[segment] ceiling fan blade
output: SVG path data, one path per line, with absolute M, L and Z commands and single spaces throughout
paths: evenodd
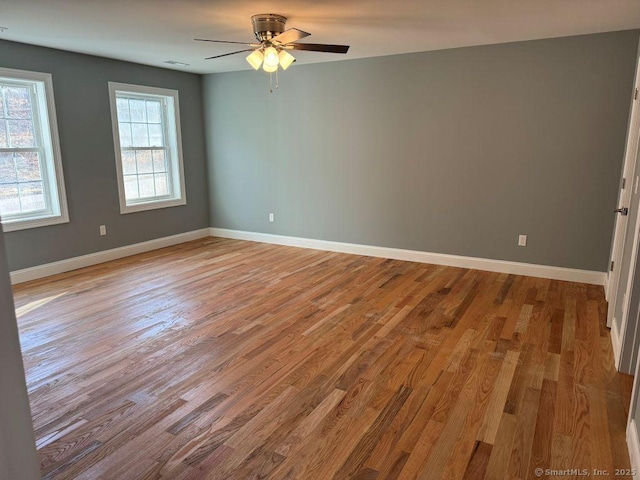
M 291 28 L 271 39 L 271 41 L 279 43 L 284 45 L 301 39 L 311 35 L 312 34 L 299 30 L 300 29 Z
M 217 43 L 232 44 L 236 44 L 250 46 L 259 46 L 259 44 L 255 44 L 244 42 L 226 41 L 203 39 L 196 38 L 194 41 L 208 42 Z
M 253 49 L 245 49 L 243 50 L 237 51 L 220 55 L 209 57 L 205 58 L 205 60 L 214 59 L 223 57 L 240 53 L 247 52 L 251 52 L 255 50 Z
M 303 43 L 291 43 L 286 46 L 291 47 L 295 50 L 302 50 L 322 52 L 333 53 L 346 54 L 351 46 L 343 45 L 317 44 Z

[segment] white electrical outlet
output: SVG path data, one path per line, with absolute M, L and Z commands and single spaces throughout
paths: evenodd
M 275 213 L 269 213 L 269 222 L 273 222 L 275 221 L 274 214 Z
M 99 228 L 100 234 L 102 236 L 106 236 L 107 234 L 106 226 L 105 225 L 101 225 Z
M 519 235 L 518 240 L 518 246 L 526 246 L 527 242 L 527 235 Z

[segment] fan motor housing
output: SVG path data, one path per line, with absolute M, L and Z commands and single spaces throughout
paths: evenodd
M 270 40 L 276 36 L 284 32 L 286 24 L 287 18 L 283 16 L 275 14 L 258 14 L 251 17 L 254 33 L 258 41 Z

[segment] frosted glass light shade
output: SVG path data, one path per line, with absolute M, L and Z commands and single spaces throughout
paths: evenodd
M 265 62 L 263 65 L 263 69 L 265 72 L 272 73 L 276 71 L 277 71 L 278 67 L 277 63 L 275 66 L 270 66 Z
M 281 66 L 283 70 L 285 70 L 295 61 L 295 57 L 294 57 L 286 51 L 285 50 L 281 50 L 278 55 L 279 55 L 280 66 Z
M 279 62 L 279 58 L 277 50 L 273 47 L 269 47 L 264 50 L 264 64 L 263 68 L 267 71 L 276 71 L 274 70 L 266 70 L 273 68 L 277 69 Z
M 259 50 L 255 50 L 250 54 L 246 57 L 247 62 L 257 71 L 260 67 L 263 61 L 264 57 L 263 53 Z

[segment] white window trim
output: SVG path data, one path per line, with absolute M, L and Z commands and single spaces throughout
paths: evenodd
M 186 205 L 186 195 L 183 160 L 180 115 L 178 91 L 169 89 L 113 82 L 108 82 L 109 90 L 113 137 L 115 149 L 115 154 L 120 210 L 120 214 L 125 214 L 170 207 Z M 151 199 L 147 201 L 142 201 L 127 205 L 125 194 L 121 147 L 120 142 L 116 98 L 116 92 L 172 97 L 173 103 L 173 118 L 166 119 L 174 124 L 170 126 L 175 128 L 175 144 L 170 146 L 175 152 L 176 158 L 171 160 L 178 165 L 172 165 L 174 172 L 179 178 L 177 179 L 180 190 L 180 196 L 166 200 Z M 166 140 L 171 141 L 171 137 Z
M 42 227 L 69 222 L 68 208 L 62 164 L 62 158 L 59 139 L 52 75 L 47 73 L 19 70 L 0 67 L 0 77 L 5 77 L 31 81 L 42 82 L 44 86 L 45 98 L 39 98 L 39 116 L 45 115 L 48 126 L 48 132 L 41 132 L 44 139 L 50 140 L 52 152 L 48 168 L 52 168 L 56 180 L 53 184 L 49 184 L 51 198 L 57 198 L 59 206 L 59 211 L 30 219 L 19 218 L 2 220 L 2 229 L 6 232 Z

